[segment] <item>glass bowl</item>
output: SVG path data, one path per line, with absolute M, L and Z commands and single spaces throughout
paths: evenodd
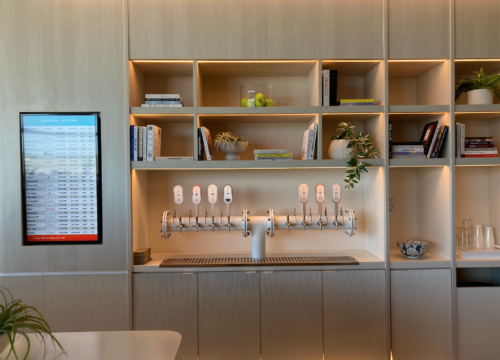
M 273 84 L 263 83 L 249 83 L 240 86 L 240 107 L 268 107 L 277 106 L 276 101 L 275 88 Z

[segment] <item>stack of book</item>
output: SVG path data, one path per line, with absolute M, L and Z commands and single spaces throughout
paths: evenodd
M 392 122 L 389 122 L 389 158 L 439 158 L 449 131 L 449 126 L 441 125 L 441 121 L 436 121 L 425 125 L 419 142 L 392 142 Z
M 497 157 L 498 153 L 497 149 L 494 144 L 492 137 L 465 137 L 465 124 L 457 123 L 456 126 L 456 156 L 462 158 L 485 157 Z
M 155 125 L 139 126 L 132 125 L 130 128 L 130 139 L 131 161 L 156 161 L 161 152 L 161 129 Z
M 256 161 L 267 160 L 292 160 L 292 153 L 288 153 L 288 149 L 272 149 L 270 150 L 254 150 L 255 159 Z
M 375 104 L 375 100 L 373 99 L 342 99 L 339 101 L 339 105 L 342 106 L 372 106 Z
M 145 103 L 141 107 L 183 107 L 184 105 L 180 94 L 146 94 L 145 99 Z

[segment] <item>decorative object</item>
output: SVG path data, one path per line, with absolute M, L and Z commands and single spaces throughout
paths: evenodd
M 500 74 L 496 74 L 485 77 L 483 68 L 478 71 L 473 72 L 478 76 L 474 79 L 468 78 L 463 78 L 455 84 L 455 100 L 457 100 L 462 93 L 467 93 L 468 101 L 468 105 L 487 104 L 493 104 L 493 95 L 500 99 Z
M 430 247 L 430 243 L 425 241 L 413 240 L 403 240 L 397 242 L 400 250 L 406 256 L 411 259 L 417 259 L 421 256 L 427 253 Z
M 57 339 L 53 336 L 49 326 L 39 311 L 35 307 L 24 304 L 19 299 L 15 300 L 10 292 L 6 288 L 4 291 L 0 289 L 0 303 L 3 299 L 3 304 L 0 304 L 0 353 L 10 346 L 9 356 L 12 353 L 17 360 L 24 359 L 28 356 L 30 347 L 30 341 L 25 332 L 32 332 L 39 338 L 45 349 L 46 343 L 46 337 L 51 339 L 54 347 L 57 345 L 65 355 L 66 354 L 62 346 Z M 15 351 L 14 342 L 21 336 L 27 340 L 27 352 L 21 356 Z
M 240 107 L 271 107 L 276 106 L 275 95 L 274 87 L 272 84 L 262 83 L 249 83 L 240 86 Z
M 366 134 L 362 131 L 356 134 L 354 130 L 356 127 L 346 123 L 340 123 L 336 131 L 341 133 L 332 137 L 332 141 L 329 150 L 329 156 L 333 159 L 350 159 L 347 163 L 348 167 L 346 171 L 347 175 L 344 177 L 345 189 L 347 190 L 354 187 L 361 178 L 361 173 L 363 172 L 367 173 L 366 164 L 359 162 L 357 158 L 364 158 L 372 156 L 376 159 L 377 150 L 372 141 L 370 141 L 370 135 Z
M 243 137 L 234 135 L 230 132 L 219 132 L 213 142 L 213 148 L 218 154 L 220 150 L 225 153 L 225 160 L 240 160 L 240 156 L 239 153 L 245 151 L 250 142 Z

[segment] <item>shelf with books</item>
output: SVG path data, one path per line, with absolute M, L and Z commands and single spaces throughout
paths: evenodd
M 318 124 L 318 116 L 315 114 L 305 114 L 297 115 L 198 115 L 198 125 L 205 128 L 209 131 L 212 143 L 217 135 L 222 132 L 229 132 L 236 136 L 241 136 L 248 140 L 249 144 L 245 150 L 239 154 L 241 160 L 268 161 L 270 160 L 255 160 L 254 150 L 286 149 L 288 154 L 292 153 L 292 160 L 300 160 L 302 156 L 305 132 L 312 128 L 316 131 L 316 138 L 314 147 L 316 152 L 318 140 L 317 141 L 318 126 L 313 124 Z M 213 151 L 213 160 L 224 160 L 225 154 L 221 151 Z
M 451 83 L 450 72 L 451 62 L 448 60 L 439 60 L 389 60 L 388 67 L 389 71 L 389 105 L 446 105 L 450 104 Z
M 315 114 L 319 113 L 319 106 L 278 106 L 276 107 L 198 107 L 197 110 L 199 115 L 217 114 L 220 115 L 258 115 L 275 114 L 279 115 L 290 114 Z
M 277 107 L 291 107 L 318 106 L 319 92 L 319 85 L 318 60 L 293 60 L 281 61 L 277 60 L 261 61 L 211 61 L 199 60 L 197 64 L 197 95 L 199 107 L 241 107 L 240 86 L 247 84 L 271 84 L 275 93 L 273 101 Z
M 146 94 L 180 94 L 185 107 L 191 107 L 194 105 L 193 100 L 193 60 L 187 60 L 156 61 L 152 60 L 131 60 L 129 64 L 129 101 L 131 108 L 140 107 L 145 104 Z M 159 111 L 159 107 L 150 112 Z M 172 108 L 167 109 L 172 110 Z
M 322 60 L 322 71 L 323 87 L 322 106 L 336 106 L 338 102 L 344 99 L 374 99 L 374 106 L 383 106 L 385 104 L 384 67 L 383 61 L 379 60 Z M 327 89 L 329 92 L 325 94 L 325 81 L 330 85 Z M 328 103 L 325 104 L 324 95 L 328 96 Z M 347 107 L 345 106 L 338 106 L 341 108 Z M 325 80 L 325 74 L 328 75 Z
M 366 114 L 383 113 L 385 109 L 383 105 L 375 105 L 373 106 L 330 106 L 321 108 L 323 115 L 334 114 Z
M 456 146 L 455 153 L 461 155 L 456 158 L 472 158 L 476 159 L 491 158 L 496 159 L 498 155 L 497 147 L 500 142 L 500 113 L 481 112 L 477 113 L 455 113 L 456 135 Z
M 241 160 L 239 161 L 157 161 L 147 162 L 137 161 L 131 162 L 131 168 L 135 170 L 237 170 L 260 169 L 333 169 L 337 168 L 342 169 L 346 168 L 346 162 L 343 160 L 290 160 L 268 161 Z M 384 161 L 380 159 L 368 159 L 362 161 L 367 164 L 367 167 L 383 167 Z
M 473 72 L 483 69 L 485 76 L 487 76 L 500 73 L 500 59 L 455 59 L 455 82 L 457 82 L 463 78 L 475 78 L 478 76 Z M 486 108 L 495 108 L 495 104 L 497 109 L 500 105 L 500 100 L 494 97 L 494 104 L 490 105 L 467 105 L 467 93 L 462 93 L 456 102 L 457 106 L 457 111 L 499 111 L 497 110 L 458 110 L 463 106 L 467 106 L 472 109 L 476 108 L 477 109 L 481 107 Z
M 398 248 L 397 240 L 422 240 L 430 243 L 430 256 L 424 255 L 421 262 L 434 257 L 434 261 L 445 262 L 451 259 L 452 244 L 450 240 L 452 237 L 450 224 L 451 220 L 451 198 L 452 194 L 450 190 L 452 173 L 450 167 L 446 166 L 439 167 L 406 167 L 389 169 L 389 192 L 388 197 L 394 202 L 389 212 L 390 233 L 389 248 Z M 391 250 L 391 268 L 394 257 L 393 250 Z

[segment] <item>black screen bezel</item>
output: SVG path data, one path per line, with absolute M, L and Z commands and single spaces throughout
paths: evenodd
M 23 230 L 23 246 L 66 245 L 103 245 L 102 228 L 102 179 L 101 144 L 101 123 L 100 112 L 20 112 L 20 125 L 21 177 L 22 185 L 21 189 Z M 98 239 L 93 241 L 42 241 L 30 242 L 27 238 L 27 221 L 26 198 L 26 192 L 24 150 L 24 139 L 23 116 L 26 115 L 56 115 L 60 116 L 85 115 L 94 115 L 96 120 L 96 179 L 98 222 Z

